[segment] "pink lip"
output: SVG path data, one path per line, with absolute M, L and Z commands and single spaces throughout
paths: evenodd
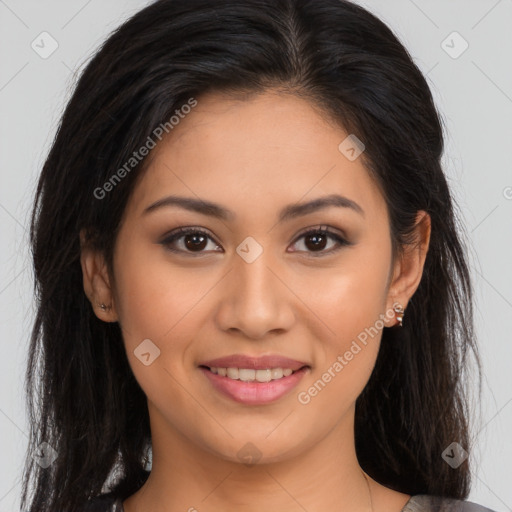
M 296 386 L 302 378 L 310 369 L 309 366 L 299 369 L 287 377 L 263 383 L 255 381 L 250 382 L 235 380 L 212 373 L 208 368 L 200 367 L 200 369 L 209 380 L 215 389 L 237 402 L 252 405 L 263 405 L 277 400 L 283 396 Z M 264 368 L 275 367 L 280 367 L 271 365 Z M 241 365 L 242 369 L 248 366 Z M 239 367 L 235 365 L 230 367 Z
M 289 368 L 295 371 L 309 364 L 306 363 L 277 355 L 266 355 L 258 357 L 254 357 L 241 354 L 235 354 L 233 355 L 203 362 L 198 365 L 200 366 L 228 368 L 265 369 L 270 368 Z

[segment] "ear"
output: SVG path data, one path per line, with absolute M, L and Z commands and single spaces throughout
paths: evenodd
M 421 210 L 417 214 L 414 232 L 414 243 L 405 245 L 402 254 L 398 257 L 394 267 L 393 276 L 388 290 L 387 301 L 387 310 L 389 311 L 397 301 L 401 305 L 405 311 L 407 304 L 417 289 L 421 280 L 425 261 L 430 241 L 431 227 L 431 218 L 425 211 Z
M 84 291 L 91 303 L 94 312 L 99 319 L 108 322 L 116 322 L 118 318 L 114 301 L 114 295 L 111 286 L 106 263 L 103 254 L 92 245 L 87 239 L 86 232 L 82 229 L 80 233 L 81 261 Z M 106 308 L 101 308 L 101 304 L 105 304 Z

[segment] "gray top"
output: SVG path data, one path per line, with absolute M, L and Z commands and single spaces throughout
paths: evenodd
M 463 500 L 423 494 L 412 496 L 403 508 L 401 512 L 497 512 L 490 509 L 472 502 Z M 92 500 L 85 509 L 84 512 L 124 512 L 121 498 L 116 498 L 109 494 L 107 494 Z
M 495 512 L 490 509 L 470 501 L 461 500 L 431 495 L 421 494 L 412 496 L 405 505 L 401 512 L 484 512 Z

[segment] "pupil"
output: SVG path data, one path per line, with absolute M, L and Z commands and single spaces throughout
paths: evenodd
M 206 237 L 203 235 L 198 234 L 200 235 L 187 235 L 185 238 L 185 244 L 188 249 L 196 250 L 200 249 L 198 250 L 204 249 L 205 245 Z M 190 243 L 189 244 L 190 239 L 194 239 L 194 242 Z M 199 243 L 198 245 L 197 241 L 199 239 L 203 239 Z
M 307 237 L 308 240 L 314 240 L 313 245 L 310 247 L 308 243 L 306 241 L 306 246 L 307 244 L 308 248 L 319 249 L 323 249 L 325 246 L 326 237 L 322 234 L 315 234 Z M 323 239 L 324 244 L 318 244 L 318 239 Z

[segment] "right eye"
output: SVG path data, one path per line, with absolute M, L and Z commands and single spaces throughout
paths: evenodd
M 208 243 L 208 239 L 214 242 L 214 248 L 221 248 L 213 239 L 208 232 L 200 228 L 190 227 L 182 227 L 173 231 L 159 243 L 164 246 L 170 251 L 178 253 L 187 253 L 192 255 L 195 253 L 200 254 L 211 251 L 204 251 L 204 249 Z M 182 241 L 182 248 L 175 248 Z

